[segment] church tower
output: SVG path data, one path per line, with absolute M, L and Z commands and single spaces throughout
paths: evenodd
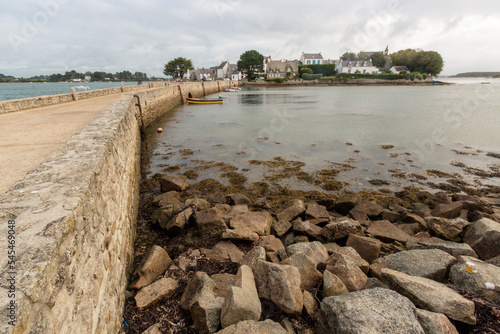
M 387 44 L 385 51 L 384 50 L 384 55 L 386 55 L 386 57 L 389 53 L 388 45 Z

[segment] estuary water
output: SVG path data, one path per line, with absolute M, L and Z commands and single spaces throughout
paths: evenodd
M 481 80 L 476 79 L 460 84 L 445 86 L 343 86 L 244 88 L 239 92 L 220 93 L 225 97 L 223 104 L 205 105 L 181 105 L 156 121 L 148 131 L 149 142 L 153 145 L 149 174 L 195 172 L 192 182 L 213 178 L 226 183 L 220 164 L 228 164 L 250 182 L 258 181 L 276 172 L 269 161 L 288 161 L 313 177 L 332 172 L 345 189 L 356 191 L 381 187 L 396 190 L 408 185 L 417 185 L 431 189 L 448 189 L 442 185 L 500 186 L 500 80 L 490 80 L 491 84 L 481 84 Z M 307 190 L 319 190 L 320 182 L 312 182 L 303 176 L 289 175 L 274 180 L 289 187 Z M 162 127 L 164 131 L 157 134 L 156 127 Z
M 64 82 L 58 83 L 38 83 L 0 83 L 0 101 L 5 100 L 17 99 L 47 95 L 54 95 L 71 93 L 71 88 L 73 87 L 86 86 L 93 90 L 98 89 L 117 87 L 121 86 L 121 82 L 80 82 L 68 83 Z M 138 82 L 123 82 L 124 86 L 136 85 Z M 77 91 L 84 91 L 81 89 L 76 89 Z

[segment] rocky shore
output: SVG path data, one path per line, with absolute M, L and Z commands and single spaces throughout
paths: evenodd
M 157 175 L 143 183 L 140 215 L 138 221 L 134 272 L 130 280 L 123 333 L 425 333 L 498 333 L 500 326 L 500 194 L 434 193 L 409 189 L 396 193 L 349 193 L 337 196 L 312 192 L 289 192 L 272 184 L 262 183 L 247 192 L 241 188 L 236 192 L 212 179 L 189 185 L 186 175 Z

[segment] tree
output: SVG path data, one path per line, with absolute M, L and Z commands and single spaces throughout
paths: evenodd
M 340 58 L 345 61 L 354 60 L 356 59 L 357 55 L 355 53 L 351 52 L 345 52 Z
M 380 53 L 374 53 L 372 56 L 372 64 L 377 67 L 381 68 L 385 66 L 387 60 L 386 59 L 384 55 Z
M 390 55 L 393 61 L 393 66 L 406 66 L 412 71 L 417 71 L 423 73 L 427 73 L 433 75 L 437 75 L 442 71 L 444 62 L 442 56 L 438 52 L 434 51 L 418 51 L 411 49 L 407 49 L 405 50 L 401 50 L 396 53 Z
M 366 53 L 362 51 L 360 51 L 357 55 L 355 59 L 358 60 L 369 60 L 370 58 L 370 56 Z
M 240 59 L 238 60 L 237 65 L 238 69 L 250 79 L 252 79 L 255 73 L 262 73 L 264 70 L 263 66 L 264 56 L 255 50 L 249 50 L 240 55 Z
M 166 75 L 170 75 L 174 77 L 175 78 L 180 78 L 182 79 L 185 73 L 189 70 L 195 69 L 194 68 L 191 60 L 183 57 L 178 57 L 173 60 L 169 61 L 165 66 L 163 73 Z

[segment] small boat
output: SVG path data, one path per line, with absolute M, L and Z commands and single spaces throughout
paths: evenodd
M 224 98 L 220 97 L 216 99 L 205 99 L 195 98 L 191 98 L 187 97 L 186 100 L 188 104 L 221 104 L 223 103 L 223 99 Z
M 226 87 L 225 90 L 227 92 L 237 92 L 241 90 L 241 88 L 237 87 Z
M 81 85 L 82 86 L 76 86 L 73 88 L 77 89 L 88 90 L 91 88 L 89 86 L 85 86 Z

